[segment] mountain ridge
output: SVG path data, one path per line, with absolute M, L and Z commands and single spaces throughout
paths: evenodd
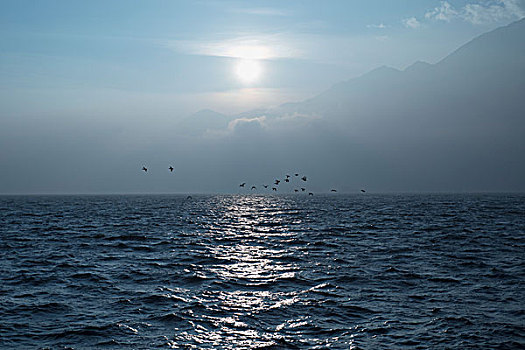
M 222 140 L 210 141 L 206 149 L 213 149 L 221 142 L 225 150 L 217 158 L 228 160 L 226 150 L 235 150 L 243 155 L 241 162 L 252 170 L 264 173 L 275 167 L 286 169 L 302 167 L 314 178 L 327 179 L 335 183 L 343 183 L 351 178 L 354 184 L 367 184 L 378 189 L 393 191 L 443 190 L 450 191 L 495 191 L 516 190 L 525 191 L 525 137 L 525 44 L 525 19 L 513 24 L 479 36 L 435 64 L 417 62 L 403 70 L 383 66 L 355 78 L 336 84 L 324 92 L 304 101 L 283 104 L 275 108 L 248 111 L 240 114 L 222 117 L 224 132 L 213 134 L 223 136 Z M 211 124 L 206 124 L 201 131 L 205 135 Z
M 337 99 L 341 99 L 364 88 L 368 88 L 379 80 L 382 84 L 395 84 L 397 79 L 414 78 L 430 80 L 444 73 L 439 71 L 442 67 L 460 65 L 465 69 L 465 55 L 472 64 L 473 70 L 480 69 L 471 58 L 476 55 L 469 52 L 488 46 L 493 48 L 496 44 L 499 48 L 505 48 L 504 52 L 509 52 L 513 46 L 499 39 L 510 31 L 515 36 L 520 36 L 523 45 L 520 52 L 518 45 L 514 46 L 516 50 L 514 63 L 522 69 L 524 76 L 525 72 L 523 65 L 525 60 L 525 37 L 525 18 L 520 20 L 480 35 L 461 46 L 435 64 L 419 61 L 415 62 L 403 70 L 399 70 L 388 66 L 381 66 L 354 78 L 336 83 L 328 89 L 310 98 L 296 102 L 286 102 L 275 108 L 250 110 L 232 115 L 227 115 L 207 109 L 201 110 L 191 115 L 188 119 L 202 118 L 203 111 L 215 113 L 222 121 L 218 124 L 223 127 L 227 126 L 228 122 L 241 117 L 267 115 L 271 116 L 282 113 L 303 113 L 307 112 L 318 113 L 327 112 L 329 104 L 338 104 Z M 376 90 L 383 91 L 385 87 L 371 86 Z M 491 45 L 486 45 L 487 40 L 491 40 Z M 325 105 L 323 107 L 315 106 L 315 104 Z M 407 83 L 401 80 L 396 83 Z M 212 128 L 216 127 L 212 122 Z M 516 76 L 514 73 L 509 76 Z M 314 110 L 306 111 L 313 108 Z

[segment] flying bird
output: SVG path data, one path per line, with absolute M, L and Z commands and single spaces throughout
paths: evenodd
M 305 188 L 301 188 L 301 191 L 304 192 L 305 192 L 306 189 Z
M 299 190 L 298 189 L 294 189 L 294 192 L 298 192 Z
M 279 185 L 280 181 L 281 180 L 276 179 L 274 183 L 276 184 L 274 185 Z
M 256 186 L 252 186 L 251 189 L 251 190 L 256 189 Z
M 296 177 L 300 175 L 297 173 L 294 174 Z
M 367 192 L 363 189 L 361 189 L 361 192 L 363 193 Z
M 142 169 L 142 170 L 146 172 L 148 171 L 148 170 L 144 165 Z
M 335 189 L 331 189 L 331 192 L 337 192 L 337 190 Z
M 304 181 L 307 181 L 307 177 L 305 176 L 304 175 L 301 179 Z
M 244 187 L 246 183 L 243 183 L 238 186 L 243 187 Z
M 273 187 L 272 188 L 273 191 L 277 191 L 277 188 Z
M 291 181 L 287 178 L 286 177 L 285 182 L 289 182 Z
M 263 185 L 264 188 L 268 188 L 268 185 Z
M 286 173 L 286 178 L 289 178 L 291 176 L 287 174 Z
M 171 165 L 168 169 L 169 169 L 172 173 L 174 169 Z
M 308 195 L 310 196 L 313 196 L 313 193 L 311 192 L 310 191 Z

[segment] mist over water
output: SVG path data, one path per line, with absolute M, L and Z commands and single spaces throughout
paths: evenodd
M 159 101 L 157 106 L 148 94 L 137 94 L 123 100 L 124 110 L 114 110 L 117 101 L 112 93 L 96 88 L 96 94 L 113 103 L 100 103 L 83 93 L 74 98 L 69 95 L 34 96 L 34 91 L 22 93 L 23 99 L 6 96 L 2 101 L 7 106 L 16 105 L 14 111 L 7 107 L 0 111 L 0 193 L 7 194 L 211 193 L 233 193 L 242 181 L 259 185 L 288 172 L 300 172 L 309 176 L 313 192 L 325 192 L 334 187 L 345 193 L 357 193 L 362 186 L 373 192 L 525 192 L 525 119 L 525 77 L 525 18 L 478 36 L 433 64 L 418 62 L 402 69 L 380 67 L 354 78 L 341 73 L 328 89 L 316 86 L 317 93 L 281 104 L 276 101 L 239 113 L 225 114 L 212 110 L 203 97 L 185 101 L 197 113 L 182 115 Z M 224 105 L 236 106 L 257 93 L 258 89 L 240 89 L 245 92 Z M 320 70 L 304 68 L 301 78 L 315 85 L 310 74 L 323 75 Z M 211 69 L 209 58 L 200 63 L 195 71 Z M 194 80 L 175 75 L 171 80 L 183 83 Z M 54 107 L 34 105 L 34 100 L 44 100 Z M 221 84 L 221 78 L 208 74 L 214 84 Z M 144 165 L 151 169 L 146 177 L 140 170 Z M 174 173 L 167 171 L 170 164 L 175 167 Z M 265 62 L 270 66 L 281 60 Z M 284 93 L 278 89 L 273 93 L 280 95 Z M 9 84 L 5 92 L 13 91 Z M 191 61 L 200 62 L 194 55 Z
M 525 197 L 521 195 L 363 195 L 318 196 L 270 195 L 160 196 L 0 196 L 0 348 L 155 348 L 280 349 L 477 348 L 506 349 L 525 347 L 523 298 L 525 231 Z

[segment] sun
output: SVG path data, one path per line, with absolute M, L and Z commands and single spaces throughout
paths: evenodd
M 251 84 L 257 82 L 260 78 L 262 71 L 262 66 L 260 62 L 256 60 L 240 59 L 237 63 L 235 67 L 235 73 L 237 77 L 242 83 L 247 84 Z

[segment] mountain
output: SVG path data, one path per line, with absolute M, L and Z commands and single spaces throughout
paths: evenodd
M 471 110 L 476 107 L 469 102 L 477 98 L 481 110 L 506 108 L 509 102 L 513 101 L 511 114 L 518 114 L 522 107 L 521 98 L 525 85 L 525 18 L 509 25 L 479 36 L 463 46 L 436 64 L 431 64 L 419 61 L 402 71 L 386 66 L 380 67 L 356 78 L 336 84 L 328 90 L 310 99 L 295 103 L 286 103 L 276 108 L 253 110 L 233 116 L 227 116 L 208 110 L 203 110 L 191 116 L 192 121 L 200 120 L 208 128 L 217 128 L 226 126 L 229 121 L 239 118 L 246 118 L 264 115 L 270 118 L 278 118 L 285 114 L 317 114 L 328 120 L 341 119 L 352 124 L 359 115 L 374 115 L 369 120 L 385 118 L 392 119 L 392 112 L 406 114 L 407 109 L 422 109 L 443 111 L 445 106 Z M 461 106 L 455 103 L 462 99 L 466 105 Z M 454 110 L 450 109 L 445 115 L 453 115 Z
M 435 65 L 419 62 L 402 71 L 386 67 L 382 67 L 355 79 L 335 85 L 329 90 L 295 107 L 304 110 L 314 110 L 325 113 L 340 113 L 348 115 L 355 111 L 371 111 L 377 109 L 377 103 L 392 107 L 389 103 L 400 102 L 400 107 L 405 108 L 417 104 L 435 108 L 462 98 L 479 98 L 479 103 L 491 105 L 491 109 L 502 104 L 500 99 L 492 98 L 487 100 L 480 97 L 493 94 L 508 101 L 505 97 L 513 97 L 517 107 L 522 107 L 520 95 L 523 91 L 525 80 L 525 19 L 480 36 L 460 48 Z
M 338 130 L 346 129 L 352 137 L 359 138 L 362 134 L 370 141 L 370 137 L 385 139 L 403 139 L 403 143 L 431 138 L 442 141 L 467 142 L 477 138 L 488 143 L 492 141 L 499 144 L 514 142 L 516 147 L 523 148 L 523 143 L 519 142 L 525 131 L 525 19 L 480 36 L 460 48 L 436 64 L 418 62 L 402 71 L 386 67 L 379 68 L 360 77 L 335 85 L 327 91 L 313 98 L 298 104 L 283 106 L 287 113 L 314 113 L 323 116 L 327 122 L 335 124 Z
M 267 164 L 266 169 L 273 164 L 309 164 L 309 172 L 338 185 L 353 179 L 353 183 L 366 184 L 379 190 L 408 191 L 432 190 L 463 191 L 525 191 L 525 31 L 525 19 L 476 37 L 436 64 L 417 62 L 404 70 L 381 67 L 359 77 L 335 85 L 328 90 L 310 99 L 296 103 L 287 103 L 273 109 L 252 111 L 229 117 L 208 111 L 192 117 L 192 125 L 207 129 L 225 127 L 234 119 L 250 121 L 252 134 L 238 142 L 246 157 Z
M 228 116 L 214 111 L 209 109 L 203 109 L 187 117 L 180 122 L 177 129 L 178 132 L 186 135 L 193 136 L 200 135 L 208 130 L 212 130 L 225 129 L 228 125 L 232 118 Z

